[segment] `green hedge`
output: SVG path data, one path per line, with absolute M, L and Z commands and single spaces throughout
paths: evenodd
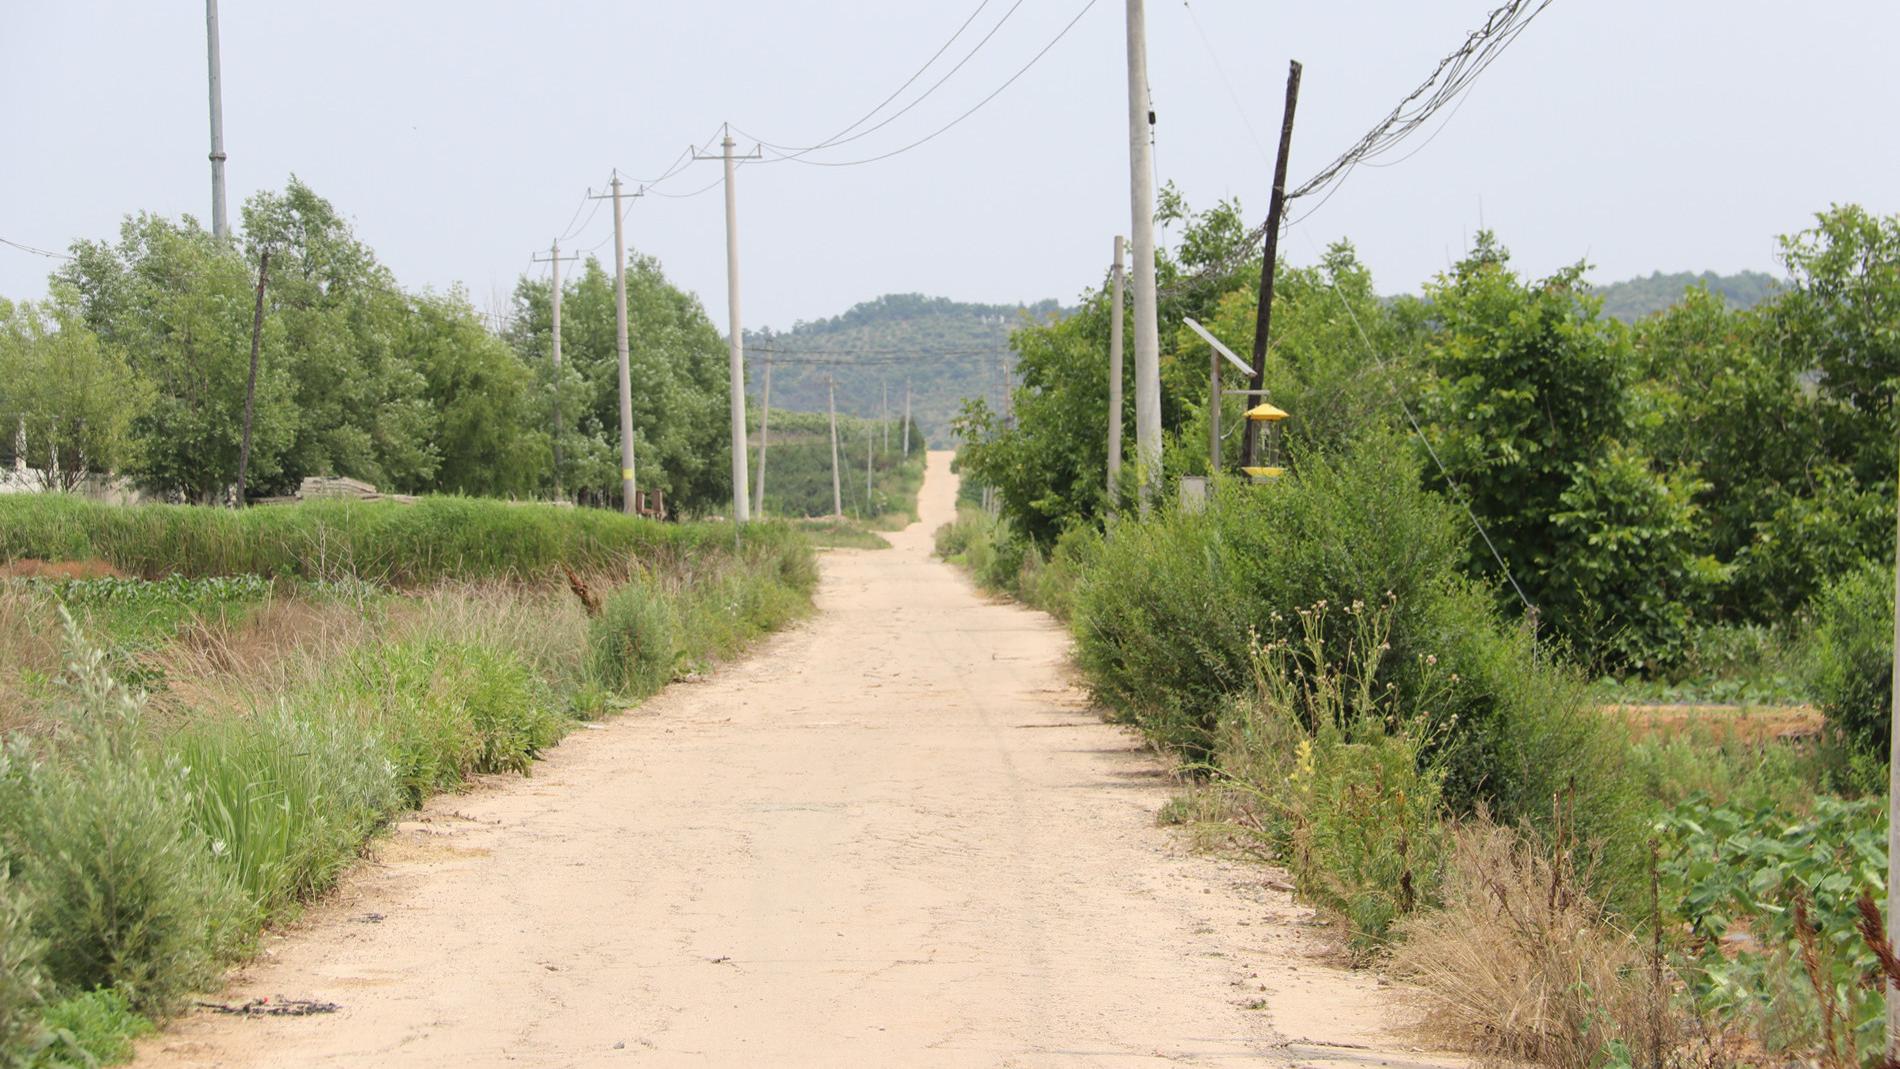
M 236 510 L 177 505 L 114 506 L 56 494 L 0 495 L 0 563 L 25 558 L 48 560 L 102 560 L 139 577 L 241 575 L 328 580 L 354 578 L 406 587 L 444 578 L 546 578 L 564 565 L 580 571 L 627 572 L 632 562 L 679 558 L 733 547 L 733 528 L 724 525 L 664 523 L 606 511 L 444 496 L 422 498 L 414 503 L 322 501 Z M 800 537 L 786 524 L 757 524 L 745 529 L 747 542 L 785 542 Z

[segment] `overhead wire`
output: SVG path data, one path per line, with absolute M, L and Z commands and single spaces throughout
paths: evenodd
M 43 249 L 2 237 L 0 237 L 0 243 L 28 253 L 54 259 L 71 260 L 75 258 L 68 254 Z
M 1282 233 L 1311 216 L 1331 198 L 1355 168 L 1389 152 L 1448 105 L 1453 108 L 1444 121 L 1414 152 L 1384 165 L 1391 166 L 1408 159 L 1438 136 L 1461 107 L 1472 85 L 1554 0 L 1509 0 L 1489 13 L 1483 25 L 1469 34 L 1459 47 L 1443 57 L 1427 77 L 1354 144 L 1303 183 L 1287 192 L 1286 202 L 1324 192 L 1319 201 L 1295 218 L 1282 221 Z M 1226 274 L 1259 249 L 1267 231 L 1265 222 L 1248 233 L 1227 257 L 1167 286 L 1162 295 L 1173 295 L 1203 281 Z
M 895 93 L 870 113 L 831 138 L 812 146 L 783 146 L 757 138 L 762 146 L 788 153 L 777 156 L 775 160 L 802 161 L 802 157 L 811 152 L 856 141 L 887 126 L 926 100 L 954 76 L 982 50 L 1023 4 L 1024 0 L 1016 0 L 988 31 L 960 60 L 926 90 L 901 108 L 874 125 L 852 134 L 849 130 L 863 123 L 915 81 L 949 46 L 987 4 L 985 0 L 944 46 Z
M 1266 150 L 1264 142 L 1252 121 L 1207 34 L 1189 0 L 1182 0 L 1182 6 L 1186 10 L 1200 40 L 1243 125 L 1262 160 L 1269 168 L 1273 166 L 1271 156 Z
M 984 107 L 1012 85 L 1032 68 L 1094 7 L 1098 0 L 1087 0 L 1074 16 L 1022 66 L 1000 85 L 969 108 L 942 126 L 921 138 L 889 151 L 860 159 L 840 161 L 814 160 L 788 156 L 763 161 L 768 163 L 781 162 L 796 162 L 810 166 L 841 167 L 857 166 L 882 161 L 918 148 L 955 127 Z

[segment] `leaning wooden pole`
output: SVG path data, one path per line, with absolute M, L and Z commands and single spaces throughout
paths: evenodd
M 244 404 L 236 492 L 236 507 L 243 508 L 245 501 L 249 459 L 251 450 L 255 395 L 259 367 L 262 326 L 270 249 L 261 251 L 252 330 L 249 367 Z
M 1256 311 L 1256 326 L 1252 352 L 1253 374 L 1249 388 L 1256 393 L 1248 400 L 1253 401 L 1264 388 L 1266 358 L 1271 326 L 1271 310 L 1277 259 L 1277 241 L 1284 209 L 1287 166 L 1302 69 L 1301 63 L 1290 61 L 1283 115 L 1283 122 L 1276 158 L 1265 236 L 1261 279 Z M 1242 467 L 1249 467 L 1255 464 L 1253 434 L 1244 434 L 1242 440 Z

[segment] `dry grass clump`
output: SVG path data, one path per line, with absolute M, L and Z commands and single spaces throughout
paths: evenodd
M 1526 1062 L 1571 1069 L 1633 1059 L 1639 1064 L 1657 1064 L 1674 1043 L 1659 962 L 1581 889 L 1588 883 L 1564 841 L 1552 847 L 1481 818 L 1454 831 L 1440 889 L 1444 908 L 1402 920 L 1394 970 L 1420 987 L 1424 1013 L 1419 1028 L 1429 1040 L 1497 1062 Z

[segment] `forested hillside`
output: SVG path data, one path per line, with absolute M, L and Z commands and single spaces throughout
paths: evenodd
M 1682 303 L 1686 291 L 1699 285 L 1724 297 L 1729 305 L 1737 309 L 1746 310 L 1782 291 L 1785 284 L 1765 272 L 1744 271 L 1731 275 L 1721 275 L 1711 271 L 1664 273 L 1656 270 L 1651 275 L 1593 287 L 1593 294 L 1603 300 L 1603 315 L 1629 323 Z
M 951 440 L 950 422 L 965 397 L 984 396 L 1000 402 L 1004 372 L 1015 364 L 1007 341 L 1012 330 L 1027 323 L 1045 323 L 1061 315 L 1061 305 L 1051 298 L 1030 305 L 972 304 L 914 294 L 889 294 L 859 304 L 839 316 L 796 324 L 787 332 L 767 330 L 746 333 L 748 384 L 755 399 L 763 389 L 765 360 L 773 359 L 772 405 L 792 410 L 820 413 L 826 409 L 826 376 L 835 378 L 839 412 L 867 416 L 877 415 L 888 391 L 891 414 L 900 416 L 907 381 L 913 393 L 913 417 L 931 443 L 942 447 Z

